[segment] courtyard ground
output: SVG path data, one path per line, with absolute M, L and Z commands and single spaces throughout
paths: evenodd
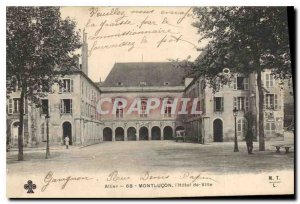
M 294 151 L 286 155 L 283 150 L 281 153 L 275 153 L 275 149 L 272 142 L 266 142 L 266 151 L 262 152 L 258 150 L 258 143 L 254 142 L 254 154 L 250 155 L 247 154 L 245 142 L 239 142 L 239 152 L 233 152 L 233 142 L 201 144 L 187 143 L 177 143 L 173 141 L 126 141 L 124 142 L 105 142 L 85 147 L 72 147 L 68 150 L 63 147 L 58 147 L 51 149 L 51 158 L 46 160 L 44 149 L 29 150 L 24 152 L 25 161 L 17 161 L 17 151 L 13 151 L 7 152 L 7 168 L 8 174 L 31 173 L 37 173 L 51 169 L 57 172 L 69 172 L 73 171 L 90 172 L 118 170 L 129 171 L 167 171 L 192 170 L 204 172 L 213 172 L 216 174 L 221 174 L 230 172 L 241 173 L 247 172 L 256 173 L 278 170 L 294 169 Z

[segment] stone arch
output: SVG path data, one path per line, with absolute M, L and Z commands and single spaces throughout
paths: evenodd
M 121 127 L 117 127 L 115 130 L 115 141 L 124 141 L 124 129 Z
M 213 123 L 213 134 L 214 142 L 223 142 L 223 121 L 220 119 L 218 118 L 214 120 Z
M 137 140 L 136 133 L 136 129 L 133 127 L 129 127 L 127 130 L 127 135 L 128 141 L 136 141 Z
M 173 138 L 173 131 L 172 127 L 168 126 L 165 126 L 163 130 L 164 140 L 172 140 Z
M 62 137 L 63 141 L 64 146 L 65 144 L 65 139 L 68 135 L 69 139 L 69 145 L 72 145 L 72 125 L 69 121 L 65 121 L 65 123 L 64 121 L 62 125 L 63 133 L 63 139 Z
M 154 140 L 160 140 L 161 138 L 161 130 L 158 126 L 154 126 L 153 128 L 152 126 L 151 133 L 151 139 Z
M 108 127 L 105 127 L 103 130 L 103 141 L 112 141 L 112 129 Z
M 149 132 L 147 127 L 144 126 L 140 128 L 139 131 L 139 140 L 148 140 L 149 138 Z

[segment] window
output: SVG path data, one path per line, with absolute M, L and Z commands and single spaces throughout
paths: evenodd
M 249 78 L 247 77 L 248 78 L 244 78 L 244 90 L 249 90 Z
M 88 116 L 89 112 L 88 114 L 88 103 L 86 101 L 85 106 L 85 116 Z
M 247 131 L 248 127 L 247 120 L 245 119 L 239 119 L 237 123 L 237 136 L 241 138 L 245 138 Z
M 281 117 L 276 117 L 276 129 L 278 130 L 282 130 L 283 126 L 283 118 Z
M 85 115 L 84 102 L 85 101 L 81 101 L 81 115 L 84 116 Z
M 222 97 L 214 97 L 214 110 L 215 112 L 219 111 L 223 111 L 224 109 L 224 98 Z
M 265 128 L 265 132 L 266 136 L 270 137 L 273 136 L 274 136 L 276 128 L 275 122 L 273 121 L 267 121 L 266 124 Z
M 42 141 L 46 141 L 45 132 L 45 125 L 43 122 L 40 127 L 40 132 Z
M 236 82 L 237 80 L 237 90 L 244 90 L 244 77 L 237 77 Z
M 141 102 L 141 112 L 140 117 L 145 118 L 147 117 L 146 109 L 147 107 L 147 99 L 142 99 Z
M 164 82 L 164 86 L 168 86 L 169 84 L 169 82 Z
M 92 105 L 90 106 L 91 110 L 90 117 L 93 118 L 95 118 L 95 114 L 94 107 Z
M 201 106 L 199 99 L 198 100 L 196 106 L 196 111 L 201 111 L 201 107 L 200 104 Z M 199 115 L 197 114 L 193 114 L 193 117 L 197 117 Z
M 8 114 L 12 114 L 13 112 L 13 106 L 12 99 L 9 99 L 8 102 Z
M 270 88 L 274 86 L 274 80 L 273 75 L 269 74 L 266 74 L 266 88 Z
M 13 107 L 14 105 L 13 112 L 15 113 L 19 113 L 19 108 L 20 98 L 14 98 L 13 101 Z
M 63 79 L 61 82 L 60 92 L 62 93 L 66 93 L 73 92 L 73 80 L 69 79 Z
M 123 118 L 123 108 L 120 107 L 124 104 L 120 101 L 118 102 L 118 106 L 116 110 L 116 118 Z
M 72 113 L 72 99 L 61 99 L 61 103 L 60 110 L 61 114 L 68 114 Z
M 8 102 L 8 114 L 19 113 L 19 110 L 20 98 L 12 98 L 14 99 L 9 99 Z M 26 99 L 25 98 L 24 105 L 24 113 L 25 115 L 28 111 L 28 103 Z
M 246 111 L 250 110 L 249 109 L 249 101 L 248 97 L 234 97 L 234 103 L 233 108 L 235 108 L 239 110 Z
M 93 107 L 93 116 L 96 120 L 97 118 L 97 114 L 96 109 L 93 105 L 92 109 Z
M 42 103 L 41 106 L 42 104 L 41 109 L 41 114 L 48 114 L 48 110 L 49 106 L 48 103 L 48 99 L 42 99 L 41 102 Z
M 234 85 L 233 89 L 234 88 L 236 90 L 248 90 L 249 88 L 249 78 L 247 77 L 241 77 L 239 76 L 235 78 L 233 86 Z
M 118 86 L 122 86 L 124 84 L 122 82 L 118 82 L 117 84 Z
M 265 102 L 264 106 L 265 104 L 265 109 L 277 110 L 278 108 L 278 99 L 277 94 L 266 94 L 265 97 Z
M 84 83 L 82 81 L 81 88 L 81 93 L 83 97 L 84 94 Z
M 93 101 L 93 89 L 90 89 L 89 98 L 91 104 Z
M 165 112 L 164 116 L 167 117 L 171 117 L 172 109 L 172 100 L 170 99 L 168 99 L 166 103 L 167 103 L 165 108 Z

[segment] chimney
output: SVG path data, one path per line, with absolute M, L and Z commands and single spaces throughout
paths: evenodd
M 82 54 L 82 64 L 81 69 L 88 77 L 88 50 L 87 37 L 87 33 L 85 33 L 85 28 L 83 31 L 83 36 L 82 51 L 81 50 Z

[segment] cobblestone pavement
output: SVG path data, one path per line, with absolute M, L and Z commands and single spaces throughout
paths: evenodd
M 11 151 L 7 153 L 7 170 L 9 174 L 20 173 L 32 173 L 53 170 L 57 172 L 69 172 L 76 171 L 93 172 L 119 170 L 120 171 L 167 171 L 194 170 L 204 172 L 224 173 L 231 172 L 239 173 L 248 172 L 256 173 L 277 170 L 291 169 L 294 168 L 294 151 L 286 155 L 283 150 L 281 153 L 275 153 L 275 148 L 271 142 L 266 142 L 266 151 L 262 152 L 258 151 L 258 143 L 254 142 L 254 154 L 247 155 L 245 142 L 239 142 L 239 152 L 233 152 L 233 142 L 201 144 L 187 143 L 177 143 L 173 141 L 127 141 L 125 142 L 105 142 L 85 147 L 72 147 L 67 150 L 63 148 L 56 148 L 51 151 L 51 159 L 45 160 L 45 149 L 41 148 L 33 151 L 28 150 L 24 152 L 25 160 L 21 162 L 17 161 L 17 151 Z

